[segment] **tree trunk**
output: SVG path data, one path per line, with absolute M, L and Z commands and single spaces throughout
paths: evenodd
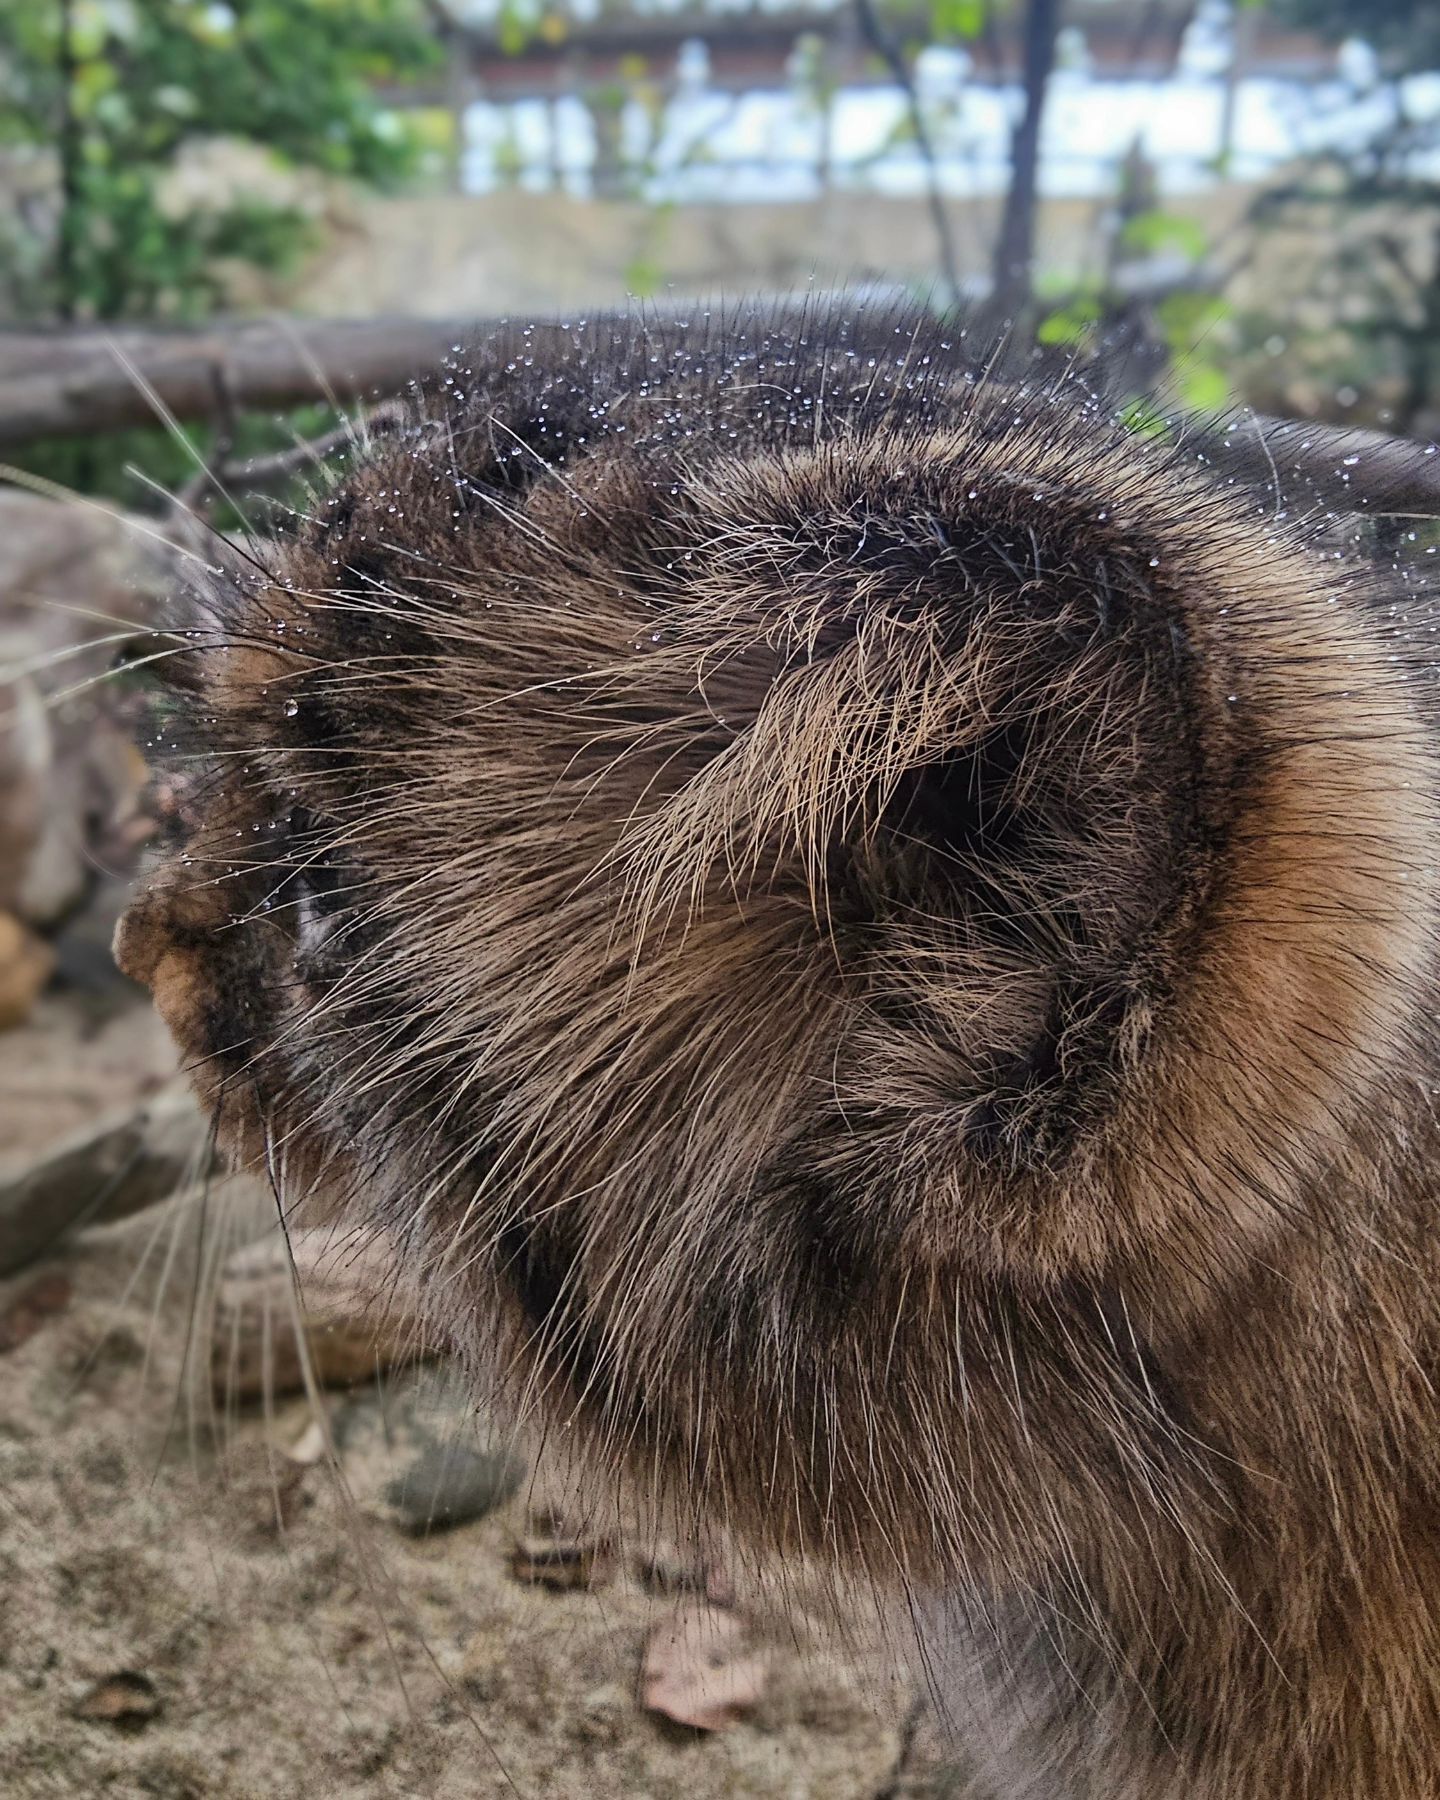
M 1053 66 L 1063 0 L 1030 0 L 1025 15 L 1023 49 L 1024 110 L 1012 137 L 1012 172 L 994 255 L 991 310 L 998 319 L 1015 319 L 1030 300 L 1038 193 L 1039 144 L 1044 107 Z

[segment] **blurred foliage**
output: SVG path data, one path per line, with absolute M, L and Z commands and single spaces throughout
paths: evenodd
M 319 438 L 336 427 L 339 417 L 332 405 L 317 403 L 276 415 L 240 413 L 225 427 L 200 421 L 186 426 L 182 436 L 159 424 L 108 432 L 96 437 L 37 440 L 16 460 L 28 471 L 70 489 L 114 501 L 132 513 L 164 512 L 213 455 L 222 454 L 227 465 L 243 467 L 244 461 Z M 262 497 L 247 492 L 243 473 L 228 485 L 230 494 L 213 497 L 206 510 L 210 524 L 226 532 L 261 525 L 287 504 L 302 504 L 314 468 L 301 468 L 295 478 Z
M 1362 76 L 1350 101 L 1360 126 L 1350 143 L 1303 158 L 1261 192 L 1250 212 L 1254 231 L 1292 246 L 1295 287 L 1250 310 L 1243 322 L 1252 357 L 1250 379 L 1279 386 L 1278 403 L 1290 409 L 1352 419 L 1361 417 L 1410 435 L 1440 432 L 1440 186 L 1433 173 L 1440 155 L 1440 114 L 1411 81 L 1440 69 L 1440 0 L 1369 0 L 1362 17 L 1348 0 L 1269 0 L 1279 18 L 1339 40 L 1361 33 L 1378 55 L 1373 78 Z
M 0 146 L 17 168 L 24 157 L 53 163 L 53 172 L 0 227 L 0 264 L 12 312 L 64 318 L 197 317 L 225 297 L 227 266 L 284 267 L 306 243 L 311 227 L 305 208 L 287 195 L 206 192 L 206 182 L 181 180 L 182 154 L 205 139 L 224 138 L 257 145 L 273 166 L 387 185 L 414 171 L 423 135 L 377 98 L 375 83 L 400 81 L 430 66 L 440 52 L 416 0 L 6 0 L 0 8 Z
M 1221 412 L 1235 401 L 1232 367 L 1236 336 L 1232 311 L 1215 270 L 1216 246 L 1197 218 L 1162 206 L 1156 172 L 1136 141 L 1120 163 L 1113 200 L 1098 220 L 1099 271 L 1077 281 L 1041 275 L 1036 284 L 1040 301 L 1034 334 L 1042 347 L 1101 353 L 1121 384 L 1115 398 L 1132 429 L 1151 432 L 1160 416 L 1154 396 L 1163 395 L 1165 404 L 1194 412 Z
M 391 111 L 382 92 L 439 65 L 466 9 L 450 0 L 0 0 L 0 157 L 39 172 L 13 219 L 0 218 L 0 307 L 45 318 L 199 317 L 234 294 L 236 269 L 283 271 L 311 236 L 316 176 L 392 185 L 455 149 L 453 109 Z M 1345 144 L 1298 159 L 1268 180 L 1238 233 L 1213 240 L 1194 218 L 1164 203 L 1138 143 L 1119 169 L 1082 276 L 1038 284 L 1027 322 L 1046 349 L 1120 348 L 1120 400 L 1148 430 L 1152 412 L 1132 395 L 1153 390 L 1186 409 L 1219 410 L 1252 393 L 1264 405 L 1347 416 L 1363 395 L 1373 416 L 1400 429 L 1436 429 L 1440 384 L 1440 117 L 1411 102 L 1407 76 L 1440 67 L 1440 0 L 1294 0 L 1234 0 L 1234 9 L 1339 41 L 1361 33 L 1378 53 L 1374 71 L 1347 100 L 1327 87 L 1323 105 L 1354 105 L 1367 125 Z M 852 170 L 880 161 L 902 145 L 924 156 L 916 119 L 943 155 L 965 148 L 974 94 L 968 73 L 915 82 L 915 55 L 928 44 L 970 47 L 992 62 L 1024 27 L 1025 0 L 874 1 L 890 29 L 921 35 L 898 46 L 914 103 Z M 656 191 L 658 174 L 711 160 L 708 132 L 674 142 L 669 70 L 631 55 L 599 81 L 576 80 L 595 133 L 594 192 L 640 200 Z M 156 433 L 121 442 L 38 446 L 27 460 L 48 474 L 137 502 L 124 462 L 138 461 L 168 486 L 182 485 L 193 464 L 186 450 Z M 563 0 L 497 0 L 488 23 L 506 54 L 582 34 L 586 18 Z M 798 41 L 789 76 L 828 173 L 836 79 L 825 38 Z M 628 288 L 644 297 L 664 290 L 671 203 L 659 203 L 625 267 Z M 254 145 L 277 182 L 220 184 L 192 162 L 208 138 Z M 1245 266 L 1244 241 L 1266 243 L 1262 262 L 1282 277 L 1241 308 L 1228 299 L 1229 275 Z M 508 118 L 493 161 L 502 182 L 530 177 L 532 157 Z M 293 423 L 245 420 L 239 454 L 288 443 Z M 601 12 L 645 12 L 647 0 L 600 0 Z M 722 37 L 729 8 L 717 5 L 705 36 Z M 303 414 L 303 430 L 335 422 Z
M 936 42 L 971 41 L 980 36 L 995 8 L 984 0 L 932 0 L 931 9 L 932 31 Z

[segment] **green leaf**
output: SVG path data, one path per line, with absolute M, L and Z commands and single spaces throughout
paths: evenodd
M 1182 404 L 1189 410 L 1213 412 L 1224 411 L 1231 403 L 1233 398 L 1229 385 L 1220 369 L 1212 365 L 1197 362 L 1188 364 L 1182 362 L 1175 371 L 1175 385 Z
M 665 279 L 665 272 L 659 264 L 642 256 L 631 261 L 626 267 L 624 274 L 627 290 L 635 298 L 649 298 L 659 291 Z
M 986 12 L 984 0 L 932 0 L 931 25 L 933 37 L 940 40 L 955 39 L 971 41 L 979 37 L 984 28 Z
M 1177 354 L 1189 353 L 1220 324 L 1230 318 L 1232 310 L 1229 302 L 1216 295 L 1192 291 L 1180 291 L 1167 296 L 1155 307 L 1155 316 L 1167 344 Z
M 1082 343 L 1100 321 L 1101 309 L 1097 298 L 1080 296 L 1045 316 L 1038 325 L 1036 333 L 1039 342 L 1048 346 Z
M 1188 216 L 1150 209 L 1129 219 L 1121 233 L 1121 241 L 1129 249 L 1151 253 L 1169 249 L 1176 250 L 1193 262 L 1202 260 L 1208 249 L 1208 240 L 1202 225 Z
M 1152 401 L 1142 396 L 1135 396 L 1130 399 L 1121 410 L 1120 416 L 1122 424 L 1137 435 L 1149 439 L 1168 439 L 1171 435 L 1171 424 L 1155 407 Z

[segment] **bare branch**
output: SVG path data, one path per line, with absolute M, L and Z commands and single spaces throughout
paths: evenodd
M 856 12 L 865 39 L 884 62 L 904 94 L 912 130 L 926 169 L 926 195 L 937 243 L 940 264 L 955 308 L 964 305 L 958 266 L 950 223 L 940 188 L 938 159 L 925 119 L 914 79 L 900 46 L 883 25 L 872 0 L 856 0 Z
M 997 317 L 1012 317 L 1030 298 L 1038 197 L 1039 141 L 1044 107 L 1054 63 L 1062 0 L 1030 0 L 1025 15 L 1023 38 L 1025 106 L 1012 137 L 1012 172 L 994 255 L 992 309 Z
M 236 411 L 286 407 L 331 396 L 347 401 L 395 396 L 413 376 L 434 368 L 456 344 L 475 343 L 494 326 L 473 322 L 381 318 L 376 320 L 255 322 L 191 332 L 130 331 L 118 336 L 118 347 L 177 419 L 212 420 L 224 411 L 215 384 L 217 366 L 228 372 L 228 402 Z M 116 343 L 100 332 L 0 333 L 0 447 L 20 445 L 43 436 L 74 436 L 153 421 L 150 402 L 116 356 Z M 1377 432 L 1262 419 L 1279 464 L 1333 487 L 1347 456 L 1357 456 L 1344 489 L 1350 505 L 1440 515 L 1440 455 L 1426 456 L 1417 443 Z M 342 446 L 352 428 L 341 425 L 339 433 L 219 472 L 238 487 L 261 488 Z M 540 325 L 531 339 L 538 355 L 559 325 Z
M 489 328 L 473 320 L 388 318 L 349 321 L 295 320 L 219 324 L 199 330 L 0 331 L 0 448 L 153 423 L 155 412 L 127 363 L 181 422 L 216 420 L 225 411 L 217 395 L 227 391 L 236 410 L 264 411 L 334 398 L 349 401 L 396 394 L 412 376 L 434 368 L 456 343 L 473 342 Z

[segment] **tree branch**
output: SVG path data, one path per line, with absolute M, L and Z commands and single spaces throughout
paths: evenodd
M 952 231 L 940 188 L 938 160 L 912 74 L 899 45 L 883 25 L 872 0 L 856 0 L 856 12 L 864 37 L 889 70 L 904 94 L 912 130 L 926 169 L 926 196 L 936 238 L 940 265 L 950 292 L 952 304 L 958 309 L 964 304 Z
M 216 419 L 222 408 L 217 396 L 223 392 L 237 411 L 287 408 L 314 401 L 353 401 L 396 394 L 411 377 L 433 369 L 455 344 L 471 343 L 489 327 L 475 320 L 381 318 L 357 321 L 279 320 L 217 325 L 197 330 L 0 331 L 0 450 L 43 439 L 84 436 L 157 422 L 151 394 L 182 422 Z
M 458 344 L 475 343 L 494 327 L 484 322 L 382 318 L 364 321 L 269 321 L 190 331 L 0 333 L 0 448 L 17 447 L 42 437 L 73 436 L 153 422 L 156 415 L 138 376 L 180 421 L 211 420 L 222 410 L 220 394 L 237 410 L 288 407 L 315 400 L 352 401 L 397 395 L 412 377 L 432 370 Z M 1334 490 L 1346 456 L 1358 455 L 1343 496 L 1351 506 L 1440 515 L 1440 454 L 1426 456 L 1415 442 L 1370 431 L 1262 418 L 1259 422 L 1282 477 L 1289 471 Z M 263 486 L 350 438 L 343 424 L 337 434 L 234 469 L 236 483 Z M 530 345 L 539 357 L 561 325 L 535 326 Z M 1252 474 L 1267 479 L 1269 464 L 1256 440 Z M 1243 431 L 1234 430 L 1230 455 L 1244 458 Z M 225 370 L 225 387 L 216 389 L 216 368 Z
M 1012 137 L 1012 172 L 994 255 L 992 309 L 997 317 L 1013 317 L 1030 299 L 1038 193 L 1039 141 L 1043 112 L 1054 63 L 1062 0 L 1029 0 L 1024 23 L 1023 49 L 1025 105 Z

